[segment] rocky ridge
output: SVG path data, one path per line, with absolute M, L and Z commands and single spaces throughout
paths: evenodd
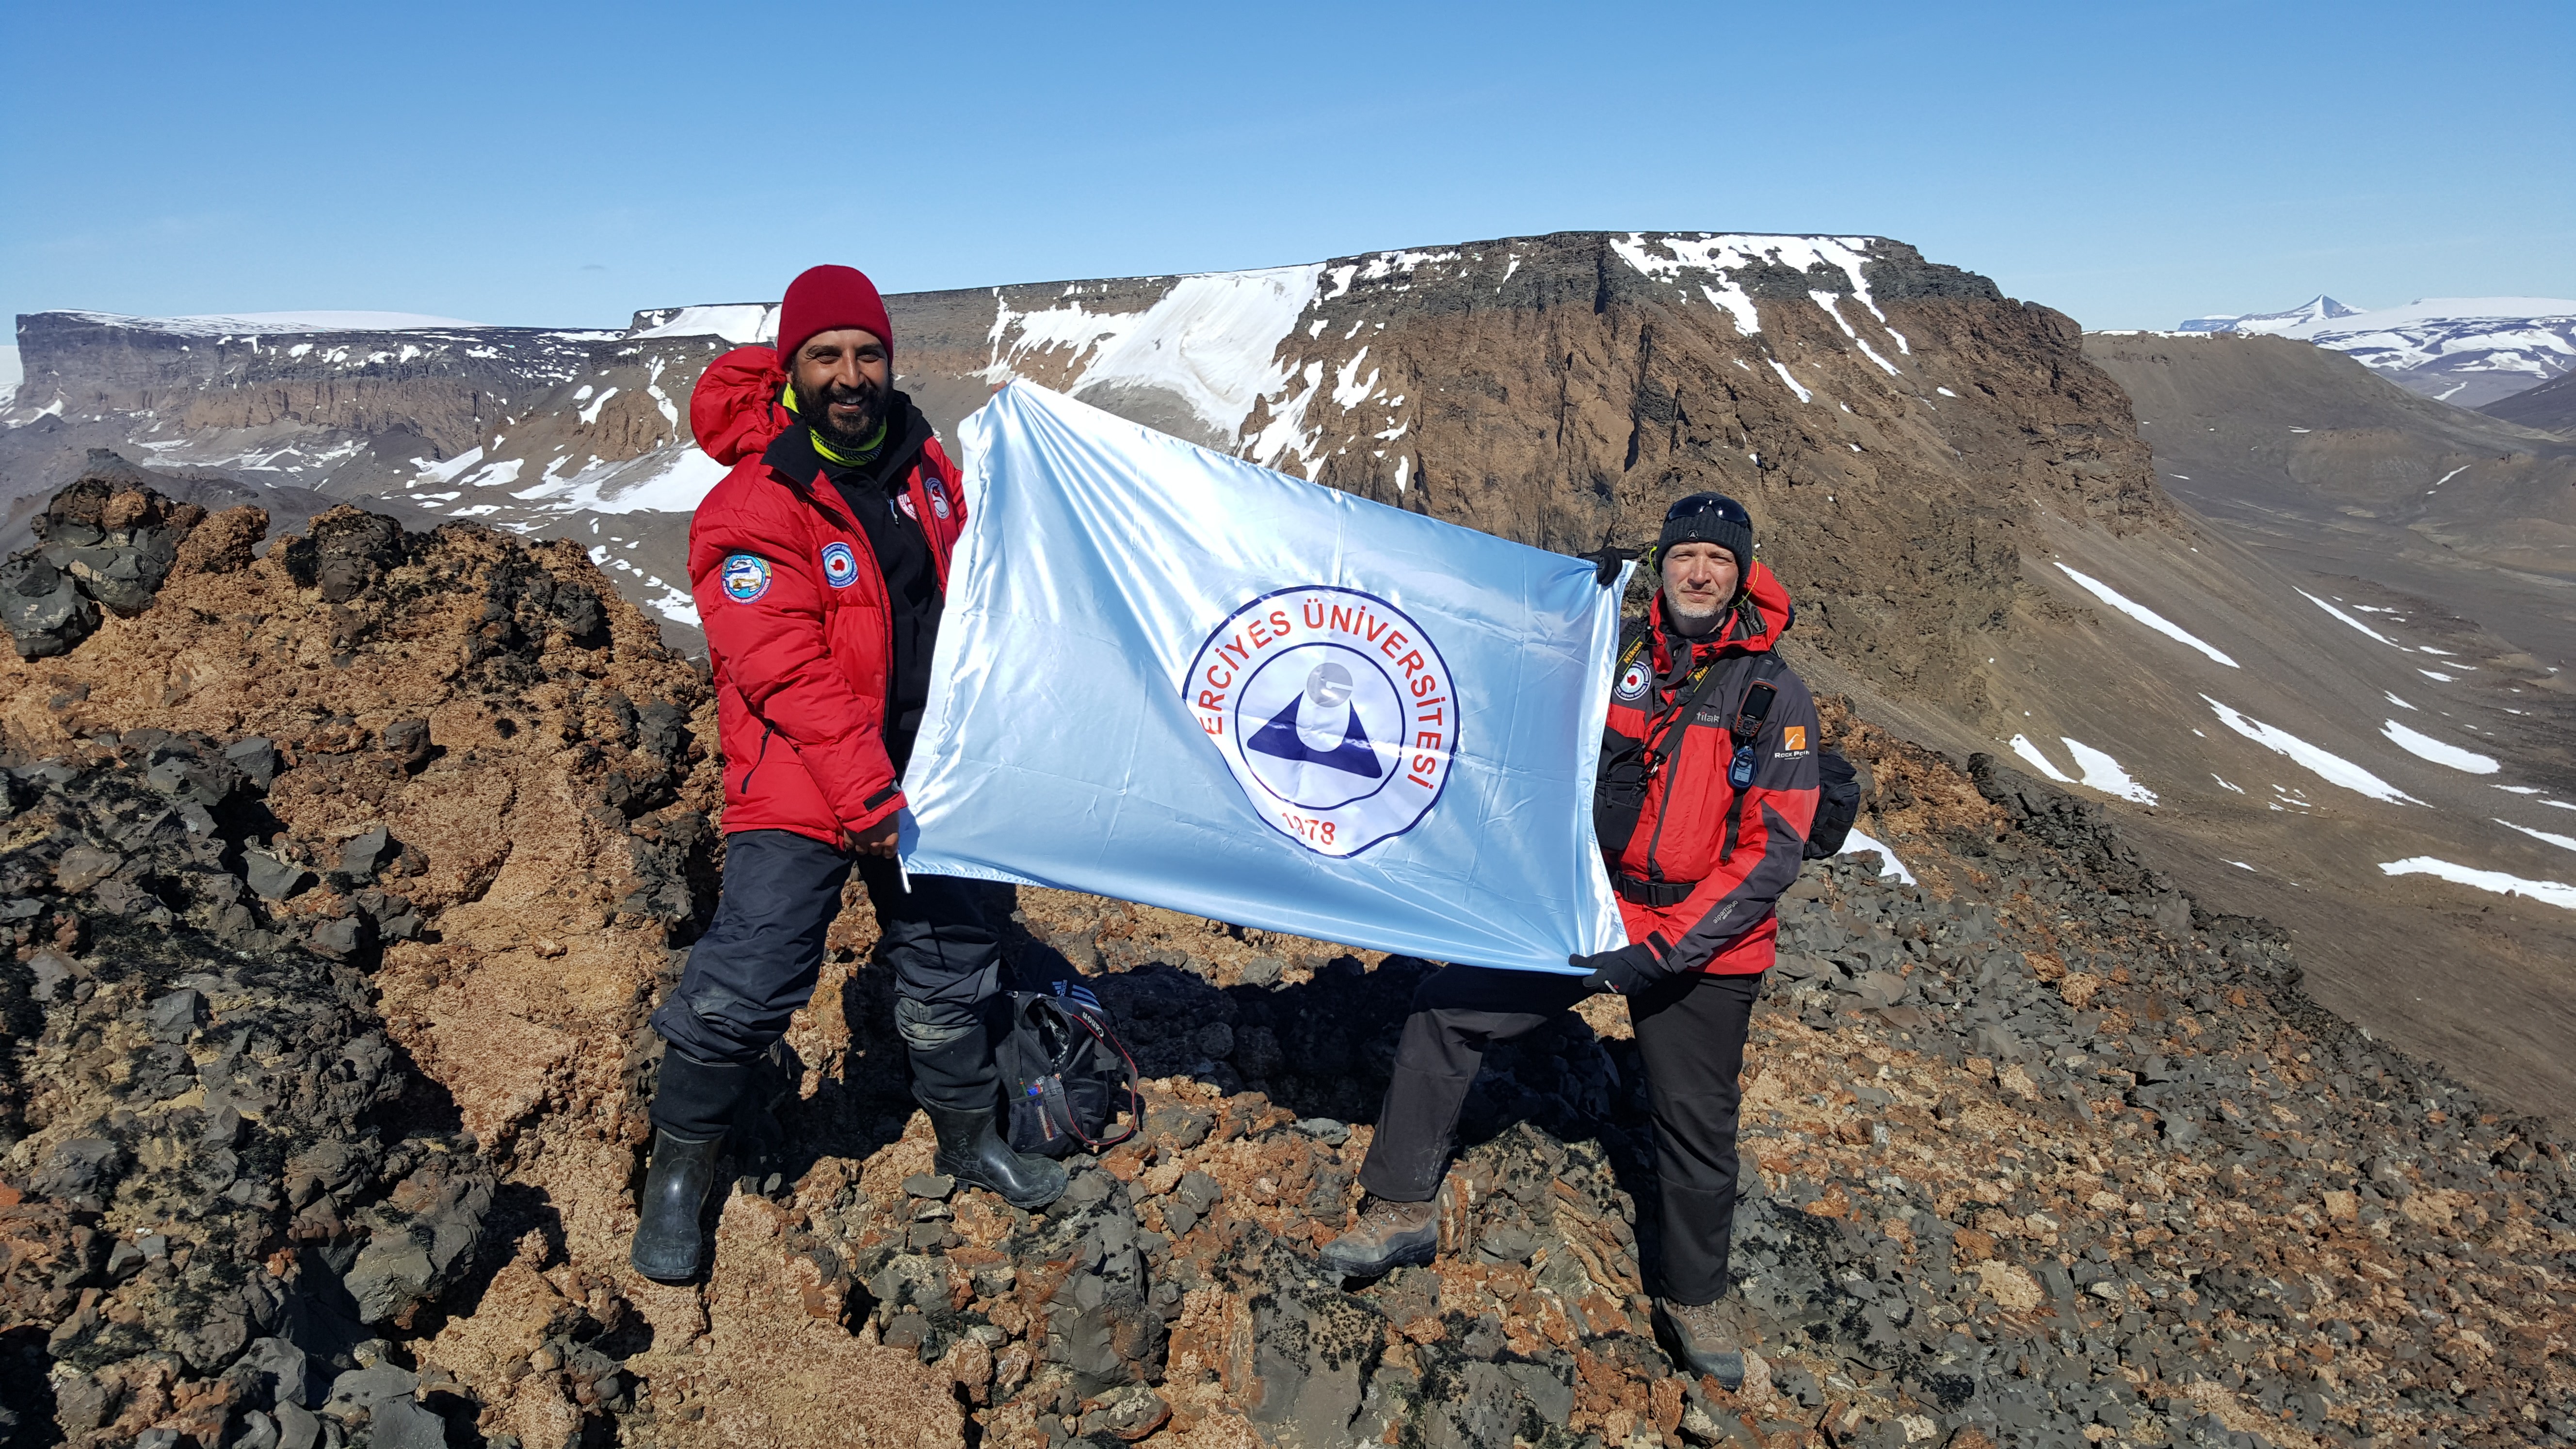
M 1833 731 L 1872 771 L 1870 829 L 1913 868 L 1909 885 L 1849 858 L 1799 883 L 1749 1055 L 1741 1317 L 1760 1362 L 1740 1394 L 1672 1375 L 1644 1329 L 1655 1238 L 1640 1066 L 1615 1000 L 1496 1053 L 1470 1106 L 1437 1263 L 1346 1292 L 1316 1275 L 1314 1248 L 1344 1227 L 1403 1005 L 1426 964 L 1054 892 L 999 893 L 1022 971 L 1079 971 L 1117 1011 L 1150 1082 L 1139 1137 L 1080 1168 L 1063 1204 L 1028 1215 L 939 1179 L 906 1092 L 863 893 L 834 925 L 822 989 L 791 1035 L 794 1071 L 742 1126 L 709 1280 L 676 1288 L 636 1280 L 622 1262 L 655 1049 L 643 1022 L 713 900 L 706 691 L 577 551 L 455 523 L 423 536 L 346 508 L 255 557 L 256 518 L 197 520 L 115 486 L 55 506 L 167 519 L 181 536 L 154 596 L 53 657 L 8 663 L 4 1122 L 0 1133 L 0 1367 L 18 1443 L 775 1443 L 1567 1444 L 2522 1443 L 2576 1440 L 2568 1145 L 2307 1003 L 2277 932 L 2197 910 L 2086 803 L 1978 758 L 1962 769 L 1828 704 Z

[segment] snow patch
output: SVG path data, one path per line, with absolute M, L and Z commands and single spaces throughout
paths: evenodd
M 2494 822 L 2548 844 L 2576 852 L 2576 838 L 2535 829 L 2498 818 Z
M 2556 882 L 2529 880 L 2501 872 L 2476 869 L 2428 856 L 2420 856 L 2381 864 L 2378 869 L 2390 876 L 2424 874 L 2498 894 L 2526 896 L 2565 909 L 2576 910 L 2576 887 Z
M 1876 853 L 1882 858 L 1881 878 L 1894 877 L 1904 884 L 1916 884 L 1916 877 L 1889 847 L 1856 829 L 1848 831 L 1845 845 L 1838 854 L 1846 855 Z
M 2384 723 L 2382 733 L 2401 748 L 2419 757 L 2463 772 L 2482 775 L 2497 773 L 2501 767 L 2495 759 L 2454 746 L 2416 731 L 2392 719 Z
M 2363 768 L 2274 726 L 2254 719 L 2204 694 L 2201 698 L 2212 707 L 2220 721 L 2238 733 L 2294 761 L 2327 782 L 2373 799 L 2392 803 L 2423 804 Z
M 2077 781 L 2056 767 L 2026 735 L 2016 734 L 2010 742 L 2010 746 L 2017 755 L 2047 778 L 2058 783 L 2073 784 Z
M 2327 601 L 2303 590 L 2296 590 L 2303 597 L 2348 626 L 2377 641 L 2402 650 L 2407 647 L 2379 633 L 2368 625 Z
M 1786 365 L 1776 358 L 1771 360 L 1770 364 L 1789 388 L 1793 391 L 1802 404 L 1811 401 L 1811 392 L 1796 380 Z
M 483 461 L 483 449 L 478 446 L 446 461 L 434 463 L 424 459 L 411 460 L 419 472 L 414 485 L 445 486 Z
M 2071 579 L 2107 604 L 2157 632 L 2199 652 L 2219 664 L 2232 668 L 2240 667 L 2230 656 L 2194 636 L 2153 611 L 2129 599 L 2107 585 L 2060 562 L 2056 565 Z
M 2061 737 L 2061 741 L 2071 752 L 2081 773 L 2080 783 L 2103 793 L 2144 805 L 2158 804 L 2158 795 L 2132 779 L 2114 757 L 2070 737 Z

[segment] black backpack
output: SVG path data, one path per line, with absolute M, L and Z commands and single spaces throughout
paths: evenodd
M 1821 748 L 1818 757 L 1820 784 L 1819 798 L 1803 854 L 1806 859 L 1825 859 L 1839 853 L 1856 821 L 1863 793 L 1856 768 L 1836 749 Z
M 1001 1076 L 1010 1097 L 1004 1134 L 1014 1151 L 1063 1158 L 1078 1147 L 1099 1151 L 1128 1140 L 1139 1130 L 1143 1114 L 1139 1075 L 1131 1054 L 1119 1039 L 1106 1008 L 1078 978 L 1058 975 L 1045 980 L 1014 983 L 1039 989 L 1008 991 L 1009 1025 L 995 1048 Z M 1124 1128 L 1111 1133 L 1121 1109 L 1129 1115 Z

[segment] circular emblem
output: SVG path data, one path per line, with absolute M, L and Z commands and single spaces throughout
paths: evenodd
M 898 505 L 907 518 L 918 521 L 919 514 L 910 494 L 907 492 L 896 495 L 896 500 Z
M 1318 854 L 1346 859 L 1414 828 L 1438 802 L 1457 754 L 1459 731 L 1458 706 L 1446 666 L 1433 642 L 1413 619 L 1383 599 L 1355 590 L 1317 585 L 1275 591 L 1242 605 L 1206 638 L 1182 682 L 1184 698 L 1254 808 L 1268 826 Z
M 939 478 L 933 477 L 926 481 L 926 490 L 935 514 L 943 521 L 951 517 L 951 507 Z
M 763 597 L 769 589 L 772 581 L 771 567 L 766 560 L 752 554 L 737 554 L 726 557 L 721 569 L 721 583 L 727 596 L 739 603 L 751 603 Z
M 1641 657 L 1631 662 L 1618 681 L 1615 692 L 1618 698 L 1624 701 L 1634 702 L 1644 697 L 1652 677 L 1652 671 L 1647 661 Z
M 821 560 L 826 582 L 835 588 L 845 588 L 855 581 L 858 569 L 854 553 L 848 542 L 835 541 L 823 546 Z

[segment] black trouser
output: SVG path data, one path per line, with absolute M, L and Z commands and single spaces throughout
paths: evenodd
M 1738 1176 L 1737 1121 L 1743 1051 L 1762 976 L 1687 973 L 1630 996 L 1628 1007 L 1647 1073 L 1657 1156 L 1663 1247 L 1660 1268 L 1665 1297 L 1686 1305 L 1711 1302 L 1725 1293 Z M 1583 978 L 1452 965 L 1424 979 L 1415 994 L 1360 1184 L 1373 1195 L 1393 1201 L 1426 1202 L 1438 1191 L 1461 1108 L 1489 1043 L 1523 1036 L 1587 995 Z
M 853 855 L 791 831 L 760 830 L 729 834 L 721 897 L 710 930 L 693 947 L 681 982 L 651 1020 L 668 1045 L 652 1112 L 656 1126 L 699 1139 L 722 1133 L 757 1060 L 784 1034 L 793 1014 L 810 1001 Z M 952 877 L 913 875 L 908 885 L 892 859 L 864 855 L 854 859 L 879 923 L 878 958 L 895 971 L 897 1027 L 912 1056 L 917 1095 L 938 1107 L 992 1109 L 997 1081 L 983 1007 L 999 991 L 999 936 L 982 911 L 982 884 Z

